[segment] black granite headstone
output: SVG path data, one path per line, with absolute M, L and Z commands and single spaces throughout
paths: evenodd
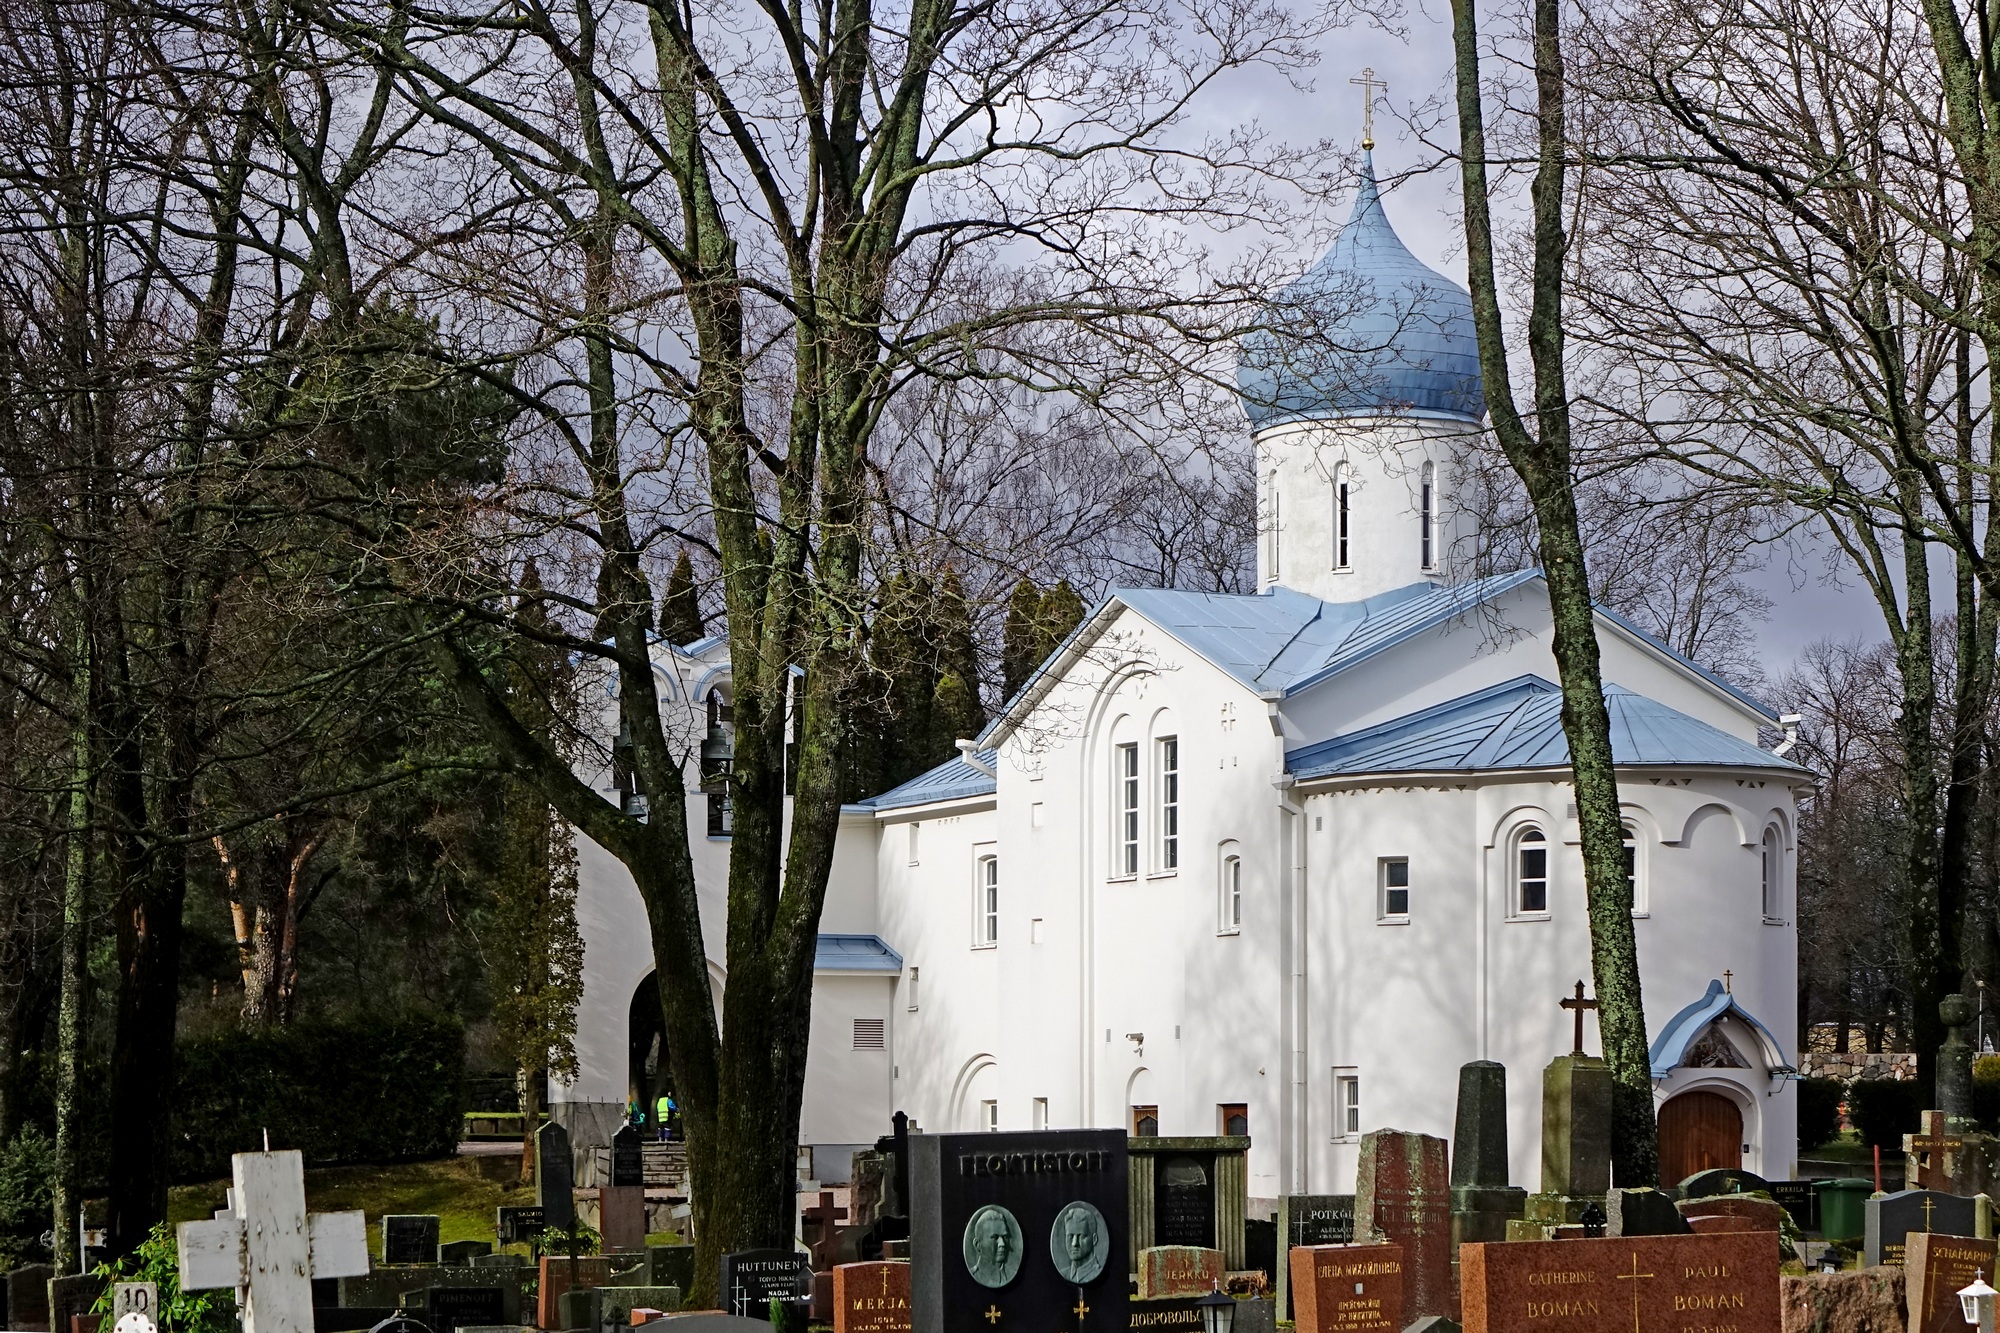
M 1864 1200 L 1864 1256 L 1867 1266 L 1902 1265 L 1906 1234 L 1913 1232 L 1966 1236 L 1975 1236 L 1975 1200 L 1928 1190 L 1907 1190 Z
M 452 1333 L 461 1326 L 489 1327 L 504 1324 L 506 1320 L 504 1293 L 498 1287 L 432 1287 L 426 1294 L 426 1321 L 434 1333 Z
M 543 1214 L 545 1226 L 569 1231 L 575 1224 L 574 1187 L 574 1168 L 569 1137 L 563 1126 L 551 1120 L 542 1125 L 536 1135 L 536 1175 L 538 1204 Z
M 536 1206 L 501 1206 L 496 1209 L 496 1233 L 501 1244 L 530 1242 L 544 1230 L 547 1225 L 542 1208 Z
M 643 1156 L 639 1131 L 627 1123 L 614 1133 L 611 1142 L 611 1184 L 615 1186 L 644 1186 Z
M 1614 1237 L 1626 1237 L 1692 1234 L 1692 1229 L 1669 1195 L 1660 1190 L 1648 1188 L 1619 1188 L 1611 1191 L 1606 1200 L 1607 1234 Z
M 440 1262 L 449 1265 L 470 1265 L 474 1259 L 492 1255 L 493 1243 L 481 1240 L 464 1239 L 442 1244 L 439 1248 Z
M 439 1259 L 440 1218 L 435 1215 L 384 1215 L 381 1220 L 381 1232 L 383 1240 L 383 1263 L 389 1265 L 438 1263 Z
M 1064 1330 L 1079 1333 L 1128 1328 L 1128 1164 L 1126 1135 L 1117 1129 L 909 1136 L 913 1333 L 953 1333 L 966 1329 Z M 1091 1237 L 1093 1212 L 1102 1225 Z
M 807 1256 L 796 1250 L 764 1249 L 724 1254 L 721 1259 L 720 1294 L 725 1313 L 756 1319 L 768 1319 L 770 1301 L 801 1301 L 807 1294 Z
M 1184 1154 L 1160 1159 L 1155 1172 L 1154 1246 L 1191 1246 L 1209 1248 L 1215 1247 L 1214 1156 Z
M 1353 1244 L 1355 1196 L 1351 1194 L 1334 1195 L 1284 1195 L 1280 1201 L 1279 1223 L 1284 1233 L 1280 1242 L 1286 1252 L 1291 1248 Z
M 1769 1183 L 1768 1190 L 1774 1200 L 1784 1207 L 1802 1232 L 1817 1232 L 1819 1228 L 1818 1211 L 1818 1193 L 1812 1181 L 1774 1181 Z

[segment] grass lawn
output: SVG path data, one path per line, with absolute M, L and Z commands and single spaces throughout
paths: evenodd
M 1801 1149 L 1800 1156 L 1815 1160 L 1845 1163 L 1862 1164 L 1873 1162 L 1873 1149 L 1862 1142 L 1856 1131 L 1848 1130 L 1842 1132 L 1837 1138 L 1812 1149 Z M 1885 1158 L 1891 1154 L 1886 1148 L 1884 1154 Z
M 360 1209 L 366 1212 L 370 1252 L 380 1255 L 380 1217 L 386 1213 L 438 1214 L 441 1241 L 494 1240 L 495 1208 L 504 1205 L 534 1205 L 534 1187 L 518 1183 L 519 1157 L 460 1157 L 424 1162 L 315 1168 L 306 1170 L 305 1188 L 309 1210 L 326 1212 Z M 169 1220 L 175 1223 L 208 1217 L 224 1205 L 228 1179 L 172 1188 L 169 1200 Z

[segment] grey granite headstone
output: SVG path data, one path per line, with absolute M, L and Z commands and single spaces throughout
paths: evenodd
M 105 1279 L 93 1273 L 80 1273 L 51 1278 L 48 1283 L 47 1301 L 50 1314 L 50 1327 L 60 1333 L 70 1333 L 72 1315 L 87 1315 L 105 1289 Z
M 49 1329 L 48 1283 L 55 1274 L 50 1265 L 27 1265 L 7 1273 L 7 1326 L 9 1330 L 31 1331 Z
M 1607 1236 L 1616 1237 L 1691 1234 L 1692 1229 L 1669 1196 L 1660 1190 L 1648 1188 L 1628 1189 L 1611 1190 L 1606 1200 Z
M 1474 1061 L 1461 1066 L 1451 1159 L 1452 1239 L 1454 1250 L 1463 1243 L 1505 1241 L 1508 1223 L 1525 1215 L 1527 1192 L 1509 1183 L 1506 1066 L 1494 1061 Z
M 721 1256 L 720 1297 L 727 1313 L 753 1317 L 764 1316 L 772 1300 L 788 1301 L 803 1300 L 807 1293 L 807 1255 L 794 1250 L 765 1249 L 729 1253 Z
M 1925 1190 L 1907 1190 L 1864 1200 L 1864 1258 L 1867 1266 L 1902 1265 L 1906 1234 L 1913 1232 L 1966 1236 L 1976 1236 L 1974 1199 Z
M 1275 1278 L 1275 1319 L 1291 1320 L 1289 1301 L 1289 1253 L 1292 1248 L 1353 1243 L 1355 1198 L 1350 1194 L 1332 1195 L 1286 1195 L 1280 1197 L 1277 1222 L 1278 1250 Z
M 536 1133 L 536 1172 L 537 1198 L 545 1226 L 567 1231 L 575 1225 L 574 1182 L 574 1164 L 568 1132 L 558 1122 L 550 1121 L 541 1126 Z
M 439 1239 L 441 1219 L 436 1215 L 385 1215 L 380 1219 L 383 1250 L 382 1262 L 387 1265 L 432 1264 L 439 1262 Z

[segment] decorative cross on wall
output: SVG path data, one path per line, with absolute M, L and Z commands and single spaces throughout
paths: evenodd
M 233 1288 L 237 1295 L 243 1333 L 314 1333 L 311 1279 L 367 1275 L 369 1268 L 364 1212 L 306 1213 L 302 1158 L 297 1150 L 233 1155 L 232 1214 L 178 1225 L 179 1286 L 185 1290 Z
M 1583 981 L 1579 979 L 1575 984 L 1574 996 L 1558 1001 L 1561 1008 L 1574 1012 L 1574 1034 L 1572 1055 L 1581 1056 L 1585 1054 L 1583 1044 L 1583 1022 L 1585 1010 L 1598 1010 L 1599 1002 L 1595 999 L 1585 999 L 1584 994 L 1585 989 Z

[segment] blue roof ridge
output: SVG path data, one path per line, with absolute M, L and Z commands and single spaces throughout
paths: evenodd
M 1766 1056 L 1775 1066 L 1773 1072 L 1792 1073 L 1796 1069 L 1784 1059 L 1784 1048 L 1767 1027 L 1741 1004 L 1720 979 L 1712 979 L 1702 997 L 1678 1011 L 1663 1027 L 1648 1051 L 1652 1078 L 1666 1078 L 1684 1060 L 1688 1048 L 1701 1033 L 1725 1016 L 1733 1016 L 1744 1022 L 1767 1045 Z

